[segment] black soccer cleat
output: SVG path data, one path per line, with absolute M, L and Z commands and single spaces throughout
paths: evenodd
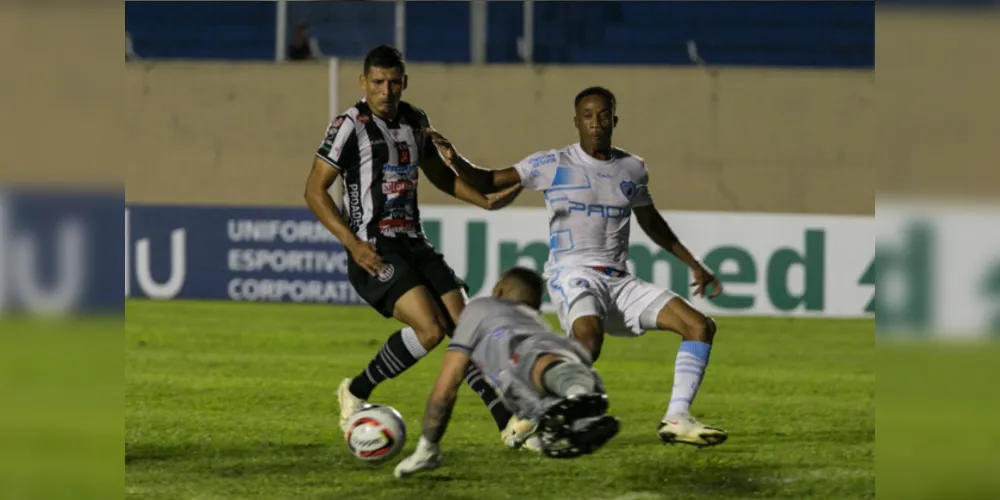
M 620 431 L 620 423 L 618 419 L 608 415 L 604 415 L 589 423 L 582 429 L 556 442 L 548 442 L 543 437 L 543 453 L 550 458 L 567 459 L 592 454 L 613 438 Z
M 547 410 L 539 420 L 538 432 L 557 439 L 562 437 L 566 437 L 573 433 L 572 427 L 575 421 L 604 415 L 608 408 L 607 396 L 600 393 L 592 393 L 564 398 Z

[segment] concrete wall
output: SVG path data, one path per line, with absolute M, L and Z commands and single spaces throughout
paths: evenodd
M 110 8 L 105 0 L 84 5 L 57 4 L 24 0 L 4 0 L 0 5 L 0 155 L 0 183 L 98 183 L 121 182 L 122 159 L 120 152 L 124 113 L 120 94 L 124 83 L 117 78 L 120 61 L 99 54 L 111 54 L 112 45 L 108 34 L 123 22 L 122 4 Z M 115 37 L 118 41 L 114 48 L 121 47 L 120 35 Z
M 899 11 L 879 11 L 876 52 L 879 76 L 878 97 L 879 146 L 876 161 L 878 168 L 877 187 L 879 191 L 905 192 L 930 196 L 1000 196 L 1000 97 L 1000 58 L 996 57 L 995 48 L 1000 45 L 1000 9 L 970 9 L 963 11 Z
M 721 69 L 714 73 L 685 68 L 597 68 L 498 66 L 482 67 L 415 64 L 410 66 L 411 85 L 406 98 L 428 111 L 434 125 L 451 138 L 472 161 L 493 167 L 506 167 L 534 151 L 566 145 L 576 140 L 572 122 L 572 98 L 582 87 L 599 83 L 617 91 L 621 118 L 617 144 L 647 159 L 655 198 L 663 209 L 835 213 L 874 213 L 872 157 L 874 153 L 874 75 L 870 72 Z M 128 166 L 128 201 L 300 205 L 302 184 L 328 119 L 328 69 L 322 65 L 157 63 L 126 65 L 126 120 L 128 157 L 143 159 Z M 340 107 L 344 109 L 359 98 L 357 63 L 343 63 L 340 70 Z M 424 203 L 452 203 L 426 183 L 420 192 Z M 533 192 L 518 202 L 524 205 L 541 205 L 541 197 Z

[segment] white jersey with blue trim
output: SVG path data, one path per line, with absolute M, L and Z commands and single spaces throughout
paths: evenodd
M 550 255 L 545 267 L 547 273 L 563 267 L 584 266 L 596 266 L 627 270 L 631 209 L 653 204 L 648 189 L 648 173 L 643 159 L 619 149 L 614 149 L 611 160 L 604 161 L 591 157 L 577 143 L 558 150 L 542 151 L 529 156 L 514 166 L 526 188 L 544 192 L 549 215 Z

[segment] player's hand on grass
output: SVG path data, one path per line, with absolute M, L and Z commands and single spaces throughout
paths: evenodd
M 375 276 L 383 270 L 385 266 L 374 245 L 368 242 L 359 240 L 350 246 L 348 250 L 355 261 L 360 266 L 371 275 Z
M 695 287 L 694 295 L 699 296 L 706 297 L 706 290 L 708 285 L 712 284 L 713 290 L 709 298 L 714 298 L 720 295 L 723 290 L 723 286 L 713 274 L 703 267 L 700 266 L 694 270 L 694 281 L 690 284 Z
M 433 470 L 440 466 L 442 462 L 442 457 L 439 444 L 429 442 L 422 436 L 417 448 L 414 453 L 400 462 L 395 469 L 394 474 L 396 478 L 402 478 L 424 470 Z
M 452 163 L 457 156 L 457 152 L 451 142 L 438 132 L 432 128 L 427 128 L 426 130 L 433 143 L 437 149 L 441 157 L 448 166 L 453 166 Z

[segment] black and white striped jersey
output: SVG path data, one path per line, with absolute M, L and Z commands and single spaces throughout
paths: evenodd
M 316 155 L 339 170 L 344 180 L 344 213 L 352 230 L 361 240 L 374 241 L 378 235 L 393 237 L 401 234 L 411 237 L 424 237 L 421 224 L 417 200 L 418 164 L 427 154 L 436 155 L 437 151 L 426 132 L 430 120 L 423 111 L 405 102 L 400 102 L 396 120 L 388 121 L 373 115 L 369 106 L 362 100 L 333 120 Z

